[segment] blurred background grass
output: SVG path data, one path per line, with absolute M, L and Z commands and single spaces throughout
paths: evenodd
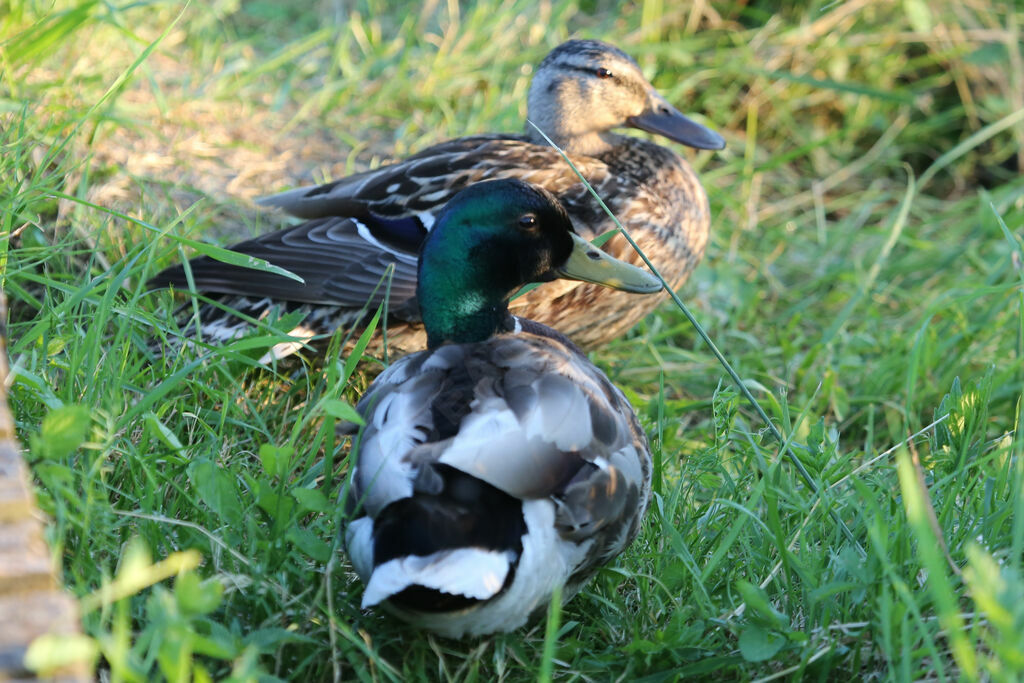
M 545 670 L 561 679 L 792 678 L 1017 678 L 1024 670 L 1024 523 L 1022 442 L 1018 434 L 1024 351 L 1021 230 L 1024 223 L 1024 7 L 993 1 L 717 2 L 323 2 L 296 9 L 269 2 L 8 2 L 0 10 L 0 223 L 4 289 L 11 300 L 12 405 L 69 589 L 82 598 L 88 639 L 81 650 L 114 679 L 532 679 Z M 344 449 L 334 442 L 330 399 L 356 396 L 368 378 L 339 362 L 253 373 L 240 346 L 148 363 L 143 348 L 154 327 L 165 326 L 175 303 L 142 287 L 149 274 L 184 255 L 178 236 L 228 242 L 281 224 L 247 201 L 255 196 L 368 168 L 456 135 L 522 129 L 531 71 L 547 51 L 570 35 L 608 39 L 632 54 L 667 98 L 723 132 L 730 146 L 718 154 L 686 152 L 709 192 L 714 217 L 712 243 L 682 296 L 772 415 L 826 495 L 811 496 L 680 313 L 665 307 L 625 339 L 593 355 L 641 410 L 663 465 L 657 499 L 641 539 L 563 612 L 555 647 L 544 650 L 544 628 L 461 644 L 435 639 L 357 609 L 359 590 L 334 542 L 340 514 L 332 506 L 346 471 Z M 845 541 L 824 509 L 830 505 L 854 531 L 867 556 Z M 73 651 L 59 644 L 37 656 L 45 664 Z

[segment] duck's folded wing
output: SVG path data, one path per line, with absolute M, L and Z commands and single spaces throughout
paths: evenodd
M 352 216 L 368 209 L 386 216 L 419 215 L 422 221 L 430 222 L 423 214 L 432 215 L 458 191 L 471 184 L 490 179 L 517 177 L 543 186 L 556 194 L 578 183 L 578 179 L 556 150 L 526 142 L 521 136 L 482 135 L 456 139 L 438 144 L 400 162 L 318 186 L 298 188 L 259 199 L 258 203 L 279 208 L 297 217 L 309 219 L 331 216 Z
M 557 501 L 557 523 L 564 537 L 585 537 L 617 521 L 646 505 L 645 479 L 649 476 L 646 439 L 627 401 L 583 355 L 554 340 L 538 340 L 531 336 L 502 336 L 472 350 L 467 347 L 444 347 L 421 367 L 433 376 L 433 395 L 422 406 L 426 438 L 402 457 L 419 475 L 418 486 L 429 488 L 431 462 L 452 467 L 519 499 L 551 498 Z
M 426 228 L 415 218 L 387 218 L 369 214 L 359 218 L 332 218 L 315 220 L 232 246 L 230 250 L 261 259 L 291 272 L 303 279 L 301 283 L 281 275 L 224 263 L 205 256 L 191 260 L 189 265 L 197 291 L 230 294 L 316 304 L 359 308 L 368 302 L 372 306 L 378 305 L 390 290 L 392 313 L 415 312 L 416 267 L 419 245 L 426 233 Z M 151 285 L 187 288 L 184 265 L 177 265 L 162 272 L 151 280 Z

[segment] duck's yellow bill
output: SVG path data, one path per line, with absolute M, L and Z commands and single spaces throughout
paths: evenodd
M 578 235 L 572 234 L 574 248 L 566 262 L 560 267 L 553 269 L 555 274 L 562 278 L 584 281 L 634 293 L 654 293 L 662 289 L 661 281 L 652 274 L 642 269 L 619 260 L 602 251 Z

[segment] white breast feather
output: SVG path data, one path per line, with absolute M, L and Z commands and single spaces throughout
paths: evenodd
M 442 347 L 432 353 L 420 368 L 419 373 L 422 374 L 429 371 L 438 370 L 444 371 L 452 367 L 453 360 L 456 358 L 461 359 L 462 355 L 458 347 L 454 346 Z
M 614 466 L 621 472 L 627 481 L 639 483 L 643 481 L 643 473 L 641 465 L 641 455 L 632 443 L 628 443 L 612 454 L 610 460 L 606 465 Z
M 408 356 L 393 363 L 389 366 L 374 380 L 374 384 L 380 385 L 391 384 L 401 384 L 408 380 L 410 376 L 408 370 L 410 363 L 406 360 L 412 356 Z

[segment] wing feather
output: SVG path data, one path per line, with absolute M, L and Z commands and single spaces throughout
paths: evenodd
M 593 235 L 591 215 L 599 222 L 606 222 L 591 209 L 596 206 L 574 172 L 554 148 L 528 143 L 522 135 L 481 135 L 467 137 L 440 143 L 402 161 L 371 171 L 350 176 L 328 184 L 294 189 L 258 200 L 260 204 L 277 207 L 296 217 L 311 219 L 333 216 L 359 216 L 369 211 L 388 216 L 402 216 L 425 212 L 434 213 L 456 193 L 468 185 L 482 180 L 515 177 L 541 186 L 559 196 L 571 211 L 578 202 L 581 213 L 576 222 L 584 234 Z M 605 183 L 617 180 L 605 163 L 593 158 L 573 158 L 573 162 L 600 193 Z
M 380 236 L 371 243 L 360 232 L 368 232 L 365 223 L 354 219 L 329 218 L 315 220 L 235 245 L 232 250 L 262 259 L 290 271 L 303 279 L 303 283 L 278 275 L 224 263 L 207 257 L 192 259 L 190 267 L 197 290 L 209 293 L 221 293 L 313 304 L 360 308 L 368 302 L 374 307 L 382 301 L 389 286 L 393 312 L 415 309 L 416 273 L 417 256 L 414 249 L 406 248 L 410 237 L 404 236 L 397 240 Z M 155 285 L 185 288 L 187 283 L 183 266 L 179 265 L 163 271 L 152 280 Z M 381 235 L 381 230 L 371 233 Z

